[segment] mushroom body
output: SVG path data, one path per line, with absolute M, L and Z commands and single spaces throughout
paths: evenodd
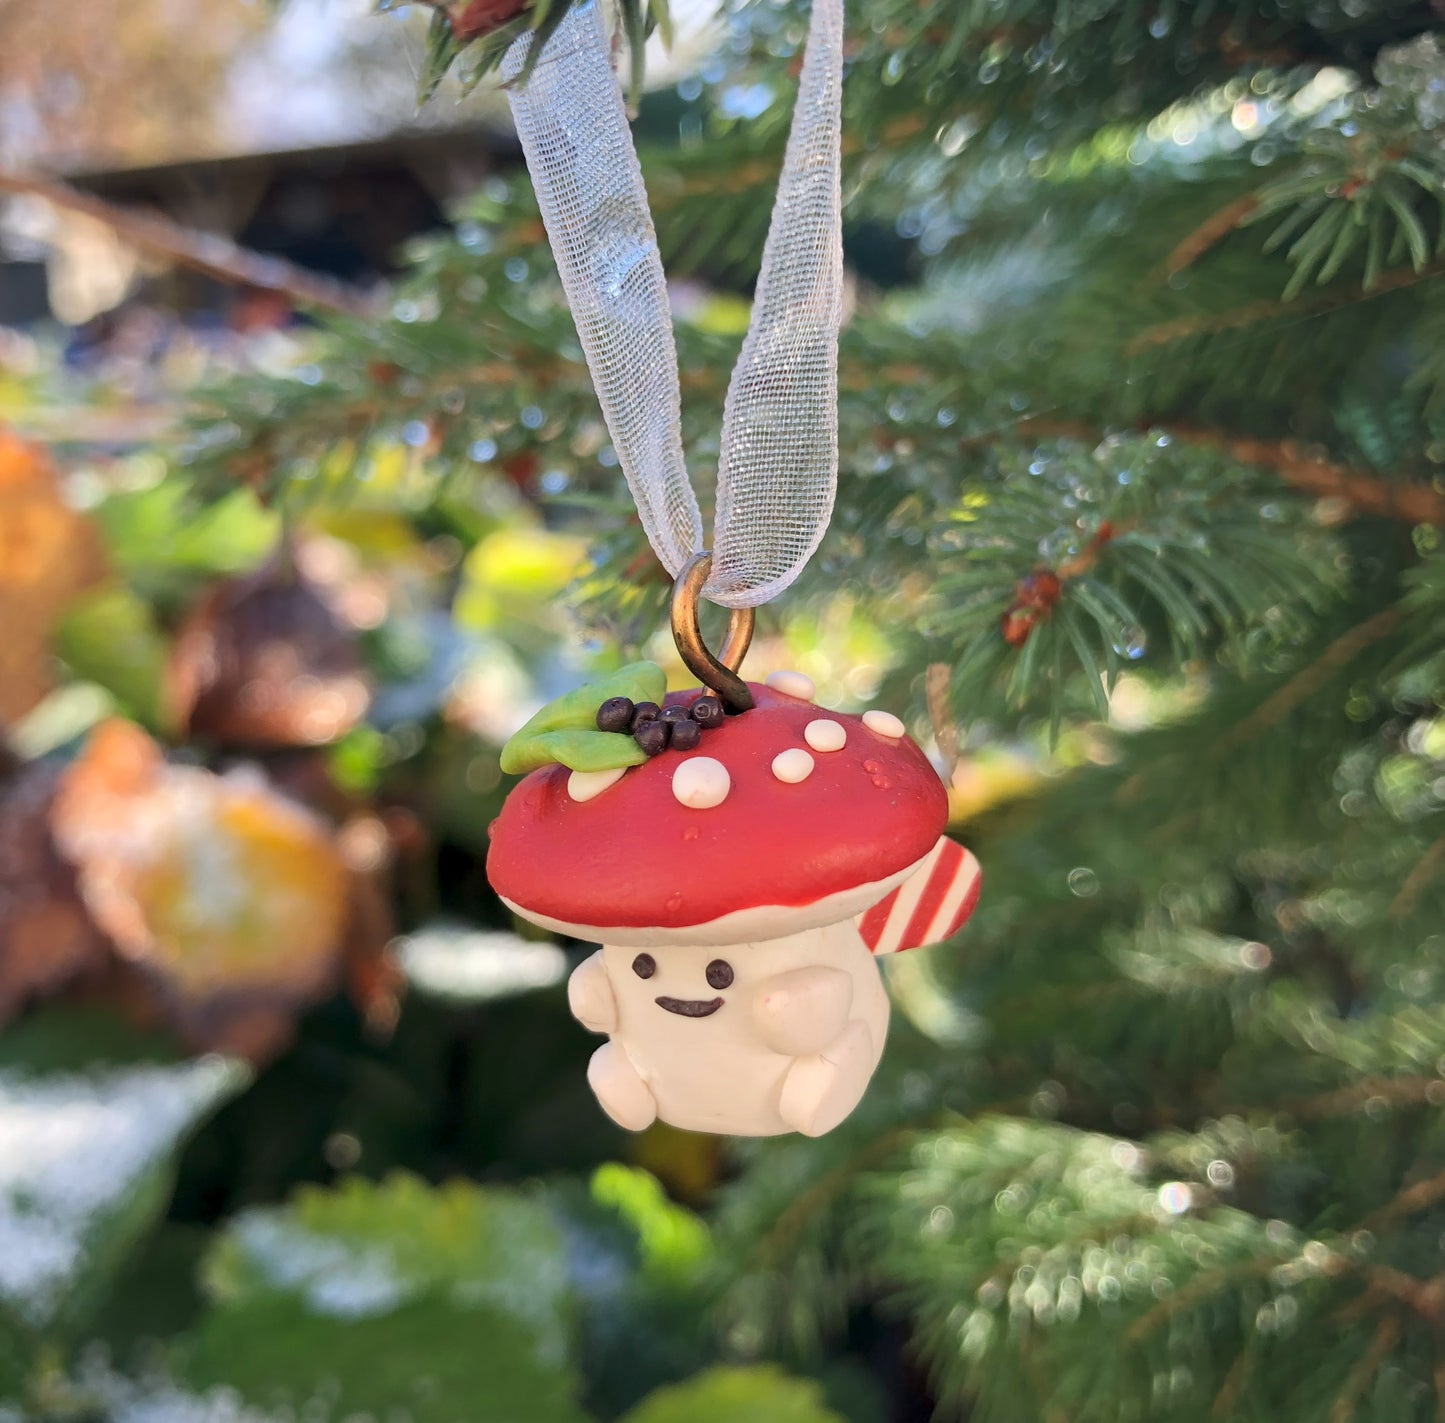
M 606 945 L 574 972 L 570 995 L 585 1026 L 599 1024 L 592 1010 L 599 999 L 609 1009 L 609 1041 L 594 1056 L 588 1077 L 605 1111 L 623 1126 L 638 1131 L 657 1118 L 682 1129 L 743 1136 L 767 1136 L 792 1131 L 818 1136 L 840 1123 L 859 1102 L 883 1050 L 890 1008 L 876 965 L 851 920 L 782 937 L 721 948 L 715 945 L 672 945 L 656 955 L 640 955 L 632 946 Z M 645 980 L 633 968 L 639 956 L 652 961 Z M 709 979 L 709 969 L 728 984 L 718 991 Z
M 755 707 L 706 732 L 696 750 L 662 752 L 598 790 L 556 765 L 536 770 L 515 787 L 493 827 L 487 871 L 495 889 L 515 911 L 539 925 L 604 945 L 575 971 L 568 989 L 573 1013 L 585 1026 L 610 1038 L 593 1056 L 588 1077 L 605 1111 L 624 1127 L 639 1131 L 658 1118 L 680 1128 L 748 1136 L 830 1131 L 857 1105 L 882 1053 L 890 1010 L 874 955 L 947 937 L 971 909 L 979 875 L 971 856 L 943 837 L 948 799 L 935 770 L 895 719 L 855 717 L 821 710 L 801 696 L 753 685 Z M 686 707 L 698 693 L 670 695 L 668 704 Z

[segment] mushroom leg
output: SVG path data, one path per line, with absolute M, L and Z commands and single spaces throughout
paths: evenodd
M 616 1030 L 618 1019 L 615 997 L 605 969 L 603 954 L 600 948 L 574 969 L 568 981 L 568 998 L 570 1011 L 583 1026 L 595 1033 L 611 1033 Z
M 618 1042 L 610 1041 L 598 1048 L 589 1061 L 587 1076 L 598 1102 L 613 1121 L 627 1130 L 640 1131 L 651 1125 L 657 1118 L 657 1103 L 651 1091 Z
M 853 979 L 848 973 L 822 965 L 812 965 L 779 974 L 759 986 L 753 1001 L 753 1019 L 764 1042 L 774 1051 L 791 1058 L 820 1053 L 838 1038 L 847 1024 L 853 1000 Z
M 861 1099 L 871 1077 L 874 1064 L 872 1036 L 866 1023 L 857 1018 L 849 1023 L 839 1038 L 822 1053 L 798 1058 L 789 1070 L 783 1084 L 778 1113 L 788 1126 L 806 1136 L 820 1136 L 831 1130 L 846 1118 Z

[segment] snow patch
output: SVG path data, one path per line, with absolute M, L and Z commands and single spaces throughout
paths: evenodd
M 343 1319 L 357 1319 L 386 1314 L 405 1302 L 417 1289 L 398 1275 L 389 1252 L 378 1248 L 353 1246 L 335 1237 L 317 1234 L 265 1212 L 240 1215 L 231 1233 L 239 1249 L 273 1286 L 300 1294 L 314 1314 Z
M 485 1001 L 552 986 L 566 975 L 567 955 L 554 944 L 527 941 L 516 935 L 497 931 L 479 931 L 464 925 L 433 923 L 399 941 L 397 955 L 408 980 L 422 991 L 457 1001 Z
M 24 1075 L 13 1070 L 0 1071 L 0 1298 L 32 1325 L 44 1325 L 54 1313 L 72 1281 L 86 1264 L 92 1230 L 123 1204 L 143 1175 L 163 1164 L 189 1129 L 247 1080 L 247 1070 L 237 1062 L 210 1056 L 185 1064 L 101 1068 L 86 1074 Z

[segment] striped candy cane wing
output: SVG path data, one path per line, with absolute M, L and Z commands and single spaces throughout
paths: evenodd
M 972 914 L 981 888 L 981 868 L 972 853 L 944 835 L 912 875 L 877 904 L 858 918 L 859 933 L 873 954 L 880 955 L 941 943 L 957 931 Z

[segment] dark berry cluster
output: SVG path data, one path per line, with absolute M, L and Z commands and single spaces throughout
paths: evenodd
M 671 706 L 664 708 L 650 701 L 635 703 L 627 697 L 609 698 L 597 711 L 596 724 L 601 731 L 629 733 L 648 756 L 654 756 L 669 748 L 684 751 L 695 749 L 699 743 L 702 731 L 720 726 L 725 714 L 722 702 L 715 696 L 704 694 L 687 707 Z

